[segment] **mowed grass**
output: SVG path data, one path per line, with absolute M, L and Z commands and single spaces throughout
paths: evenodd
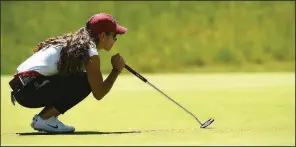
M 19 105 L 13 106 L 10 101 L 10 89 L 7 84 L 10 79 L 10 76 L 1 76 L 1 145 L 79 145 L 83 146 L 90 145 L 295 145 L 295 73 L 237 73 L 207 74 L 203 74 L 143 74 L 149 81 L 196 115 L 203 122 L 212 117 L 216 120 L 208 129 L 200 129 L 198 123 L 189 115 L 173 103 L 164 97 L 151 87 L 130 74 L 120 76 L 111 92 L 101 101 L 96 101 L 91 95 L 78 105 L 59 117 L 63 122 L 76 127 L 76 133 L 64 135 L 43 135 L 35 132 L 30 126 L 31 121 L 34 114 L 39 112 L 42 109 L 30 109 L 24 108 Z

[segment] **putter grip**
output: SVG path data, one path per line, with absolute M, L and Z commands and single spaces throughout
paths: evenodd
M 127 65 L 125 65 L 125 68 L 130 72 L 136 76 L 144 82 L 146 83 L 147 81 L 147 79 L 146 79 L 134 70 L 130 67 Z

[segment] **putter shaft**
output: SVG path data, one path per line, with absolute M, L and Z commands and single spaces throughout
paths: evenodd
M 198 122 L 201 126 L 202 124 L 196 116 L 186 109 L 181 105 L 167 95 L 163 92 L 148 81 L 145 82 L 155 89 L 161 93 L 167 98 L 176 104 L 181 108 L 184 110 L 198 121 Z
M 129 71 L 136 76 L 145 83 L 149 84 L 152 87 L 162 94 L 167 98 L 173 102 L 188 113 L 189 114 L 197 120 L 200 125 L 202 125 L 204 124 L 200 122 L 198 118 L 189 111 L 182 106 L 178 103 L 163 92 L 152 84 L 145 78 L 130 67 L 127 65 L 125 65 L 125 68 Z

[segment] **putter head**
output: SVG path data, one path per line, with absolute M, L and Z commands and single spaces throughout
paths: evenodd
M 213 120 L 215 119 L 211 118 L 210 119 L 201 125 L 200 128 L 205 128 L 211 124 L 211 123 L 215 121 Z

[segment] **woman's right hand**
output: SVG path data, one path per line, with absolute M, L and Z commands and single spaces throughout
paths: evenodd
M 113 67 L 113 69 L 115 69 L 119 71 L 120 73 L 122 71 L 125 65 L 125 62 L 122 56 L 118 53 L 114 55 L 111 57 L 111 63 Z

